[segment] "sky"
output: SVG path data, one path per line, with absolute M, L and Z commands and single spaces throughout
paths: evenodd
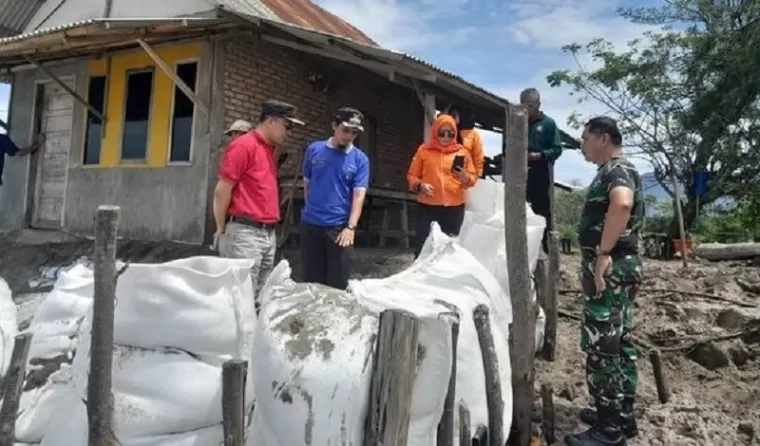
M 550 88 L 545 77 L 554 70 L 578 68 L 572 57 L 562 52 L 561 46 L 572 43 L 584 44 L 597 37 L 605 38 L 622 49 L 646 30 L 644 26 L 630 23 L 615 12 L 621 7 L 646 6 L 657 4 L 658 0 L 339 0 L 315 0 L 320 5 L 358 27 L 384 47 L 407 52 L 454 73 L 511 101 L 518 102 L 520 90 L 530 87 L 538 88 L 542 95 L 543 110 L 571 135 L 580 138 L 580 131 L 567 126 L 567 117 L 577 110 L 585 117 L 606 112 L 600 105 L 589 103 L 578 104 L 567 88 Z M 567 182 L 578 180 L 585 185 L 592 181 L 596 168 L 584 161 L 579 152 L 566 150 L 555 166 L 556 180 Z M 486 153 L 495 154 L 500 151 L 501 135 L 483 131 Z M 7 85 L 0 85 L 0 118 L 4 119 L 8 108 L 9 89 Z M 580 58 L 584 68 L 594 68 L 589 58 Z M 644 162 L 637 162 L 644 173 L 652 169 Z
M 372 0 L 315 0 L 320 5 L 356 26 L 384 47 L 407 52 L 454 73 L 513 102 L 518 102 L 520 90 L 533 86 L 541 91 L 543 111 L 554 119 L 560 127 L 575 137 L 580 137 L 580 131 L 567 126 L 567 119 L 575 110 L 586 116 L 605 113 L 604 108 L 595 104 L 578 104 L 568 89 L 548 87 L 546 76 L 554 70 L 578 68 L 572 56 L 562 52 L 561 47 L 573 43 L 584 44 L 599 37 L 609 40 L 618 48 L 624 49 L 629 41 L 639 37 L 647 30 L 644 26 L 631 23 L 617 14 L 617 8 L 658 5 L 656 0 Z M 556 180 L 567 182 L 578 180 L 587 185 L 593 178 L 597 168 L 585 162 L 579 152 L 566 150 L 555 166 Z M 486 153 L 495 154 L 500 152 L 501 136 L 490 132 L 483 132 Z M 644 173 L 652 168 L 646 162 L 637 162 Z M 594 68 L 589 58 L 582 58 L 581 63 L 587 68 Z

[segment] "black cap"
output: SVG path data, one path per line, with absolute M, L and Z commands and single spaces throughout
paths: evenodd
M 296 118 L 296 115 L 298 108 L 291 104 L 277 100 L 267 100 L 262 104 L 261 113 L 263 117 L 282 117 L 296 124 L 305 125 L 304 122 Z
M 334 114 L 333 121 L 348 128 L 353 128 L 363 132 L 363 125 L 362 125 L 364 116 L 359 110 L 349 107 L 341 107 Z

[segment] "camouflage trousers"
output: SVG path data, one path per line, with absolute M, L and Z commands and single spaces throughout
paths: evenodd
M 614 258 L 611 271 L 605 279 L 605 290 L 597 292 L 594 279 L 596 260 L 596 254 L 584 253 L 581 263 L 581 282 L 583 301 L 581 348 L 587 354 L 586 367 L 586 376 L 588 388 L 598 410 L 600 422 L 611 428 L 619 428 L 634 416 L 633 410 L 638 382 L 638 376 L 636 364 L 637 350 L 632 341 L 631 332 L 633 328 L 633 303 L 642 279 L 642 263 L 638 255 L 631 255 Z

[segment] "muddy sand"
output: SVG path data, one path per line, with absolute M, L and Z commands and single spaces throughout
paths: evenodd
M 647 344 L 659 347 L 662 351 L 664 367 L 672 395 L 667 405 L 659 402 L 647 351 L 642 351 L 639 361 L 640 379 L 637 408 L 640 434 L 630 445 L 673 446 L 710 445 L 721 446 L 760 445 L 760 308 L 760 268 L 734 263 L 713 263 L 694 261 L 683 271 L 680 262 L 665 262 L 646 260 L 646 280 L 636 302 L 636 336 Z M 555 363 L 537 360 L 536 388 L 549 382 L 555 391 L 557 443 L 562 444 L 564 435 L 584 428 L 577 417 L 578 411 L 589 404 L 584 377 L 584 358 L 579 348 L 579 324 L 575 317 L 580 313 L 578 273 L 579 257 L 563 255 L 560 303 L 557 355 Z M 30 284 L 46 267 L 65 266 L 90 253 L 92 241 L 74 239 L 31 241 L 6 238 L 0 251 L 0 277 L 7 279 L 16 297 L 26 293 L 43 292 L 47 289 Z M 207 248 L 166 242 L 125 242 L 120 242 L 118 257 L 125 260 L 148 263 L 195 255 L 213 255 Z M 412 255 L 400 250 L 357 250 L 355 277 L 384 277 L 402 270 L 412 262 Z M 300 268 L 297 251 L 285 250 L 281 257 L 290 260 L 297 278 Z

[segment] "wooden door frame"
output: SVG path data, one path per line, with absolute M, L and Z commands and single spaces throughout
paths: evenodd
M 72 109 L 70 135 L 69 140 L 69 145 L 64 173 L 64 179 L 62 205 L 60 215 L 60 219 L 57 223 L 53 221 L 40 221 L 37 216 L 39 197 L 41 186 L 41 173 L 44 162 L 42 157 L 38 155 L 34 177 L 34 190 L 32 198 L 32 202 L 30 220 L 30 227 L 37 229 L 45 229 L 58 230 L 62 229 L 64 220 L 67 189 L 69 176 L 68 168 L 70 159 L 73 139 L 75 110 L 77 106 L 74 99 Z M 30 128 L 30 140 L 34 140 L 42 124 L 43 114 L 46 108 L 38 109 L 41 105 L 40 97 L 44 98 L 44 89 L 46 85 L 52 84 L 57 85 L 55 81 L 51 79 L 44 78 L 35 80 L 34 85 L 34 100 L 32 114 L 32 124 Z M 76 92 L 76 76 L 72 74 L 57 77 L 62 81 L 66 83 L 70 82 Z

